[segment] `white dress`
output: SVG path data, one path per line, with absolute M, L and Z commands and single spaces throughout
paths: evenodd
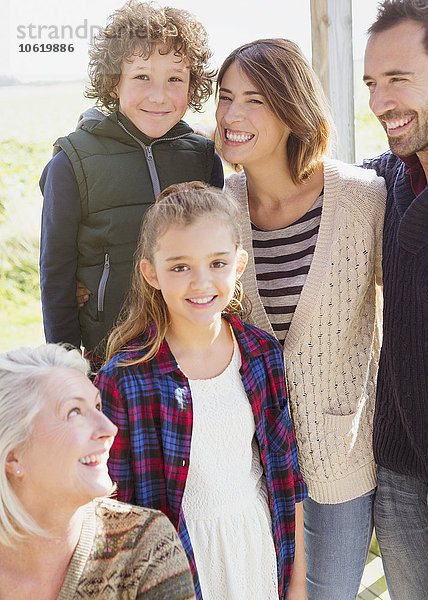
M 278 600 L 277 567 L 265 481 L 255 434 L 255 424 L 250 404 L 244 389 L 240 375 L 241 357 L 236 341 L 231 361 L 223 373 L 208 380 L 189 380 L 193 404 L 193 425 L 189 469 L 182 505 L 186 523 L 192 545 L 204 600 Z

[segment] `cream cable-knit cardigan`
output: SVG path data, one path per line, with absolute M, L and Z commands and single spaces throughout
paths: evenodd
M 376 487 L 376 471 L 372 450 L 372 426 L 375 396 L 375 384 L 380 346 L 380 313 L 375 284 L 381 282 L 381 242 L 386 193 L 384 181 L 372 171 L 326 159 L 324 165 L 324 192 L 322 214 L 313 260 L 285 341 L 284 353 L 291 412 L 298 446 L 300 467 L 311 497 L 317 502 L 335 504 L 361 496 Z M 243 243 L 250 260 L 242 277 L 244 289 L 253 306 L 249 322 L 274 335 L 257 289 L 245 173 L 238 173 L 227 179 L 226 189 L 240 205 Z

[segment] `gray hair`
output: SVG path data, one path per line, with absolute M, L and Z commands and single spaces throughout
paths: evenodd
M 10 452 L 27 444 L 31 437 L 33 419 L 42 408 L 43 392 L 43 380 L 56 368 L 73 368 L 87 375 L 89 366 L 77 350 L 70 350 L 63 346 L 55 344 L 46 344 L 35 348 L 22 347 L 0 354 L 0 543 L 9 546 L 28 535 L 46 535 L 24 508 L 14 491 L 6 471 L 6 462 Z

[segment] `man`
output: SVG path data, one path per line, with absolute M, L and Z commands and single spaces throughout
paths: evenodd
M 370 91 L 370 107 L 386 130 L 391 151 L 375 159 L 364 162 L 364 166 L 374 168 L 385 178 L 388 192 L 383 245 L 384 312 L 384 338 L 380 361 L 376 407 L 374 421 L 374 455 L 379 468 L 379 479 L 374 512 L 375 525 L 389 591 L 393 600 L 424 600 L 428 593 L 428 351 L 428 6 L 428 0 L 384 0 L 379 6 L 377 19 L 370 28 L 366 51 L 364 79 Z

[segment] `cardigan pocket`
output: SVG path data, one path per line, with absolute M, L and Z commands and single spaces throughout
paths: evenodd
M 347 461 L 353 451 L 357 438 L 360 425 L 361 415 L 365 402 L 362 402 L 360 408 L 356 412 L 345 415 L 331 414 L 328 413 L 323 415 L 324 424 L 325 444 L 328 459 L 333 473 L 337 475 L 342 475 L 346 467 Z
M 324 424 L 326 432 L 334 432 L 341 436 L 349 434 L 354 430 L 355 426 L 354 420 L 360 415 L 360 411 L 356 412 L 358 413 L 353 413 L 346 415 L 328 414 L 330 413 L 324 414 Z

